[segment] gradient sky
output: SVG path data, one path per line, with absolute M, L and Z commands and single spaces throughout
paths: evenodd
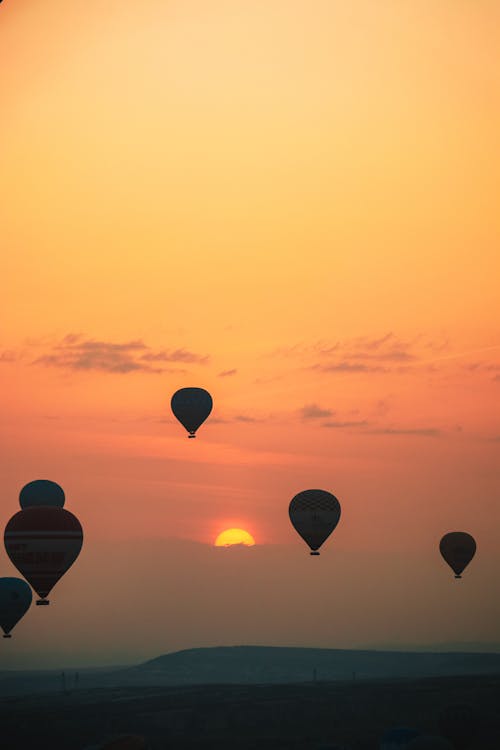
M 36 477 L 58 480 L 87 534 L 82 556 L 55 590 L 49 610 L 31 610 L 0 654 L 0 664 L 10 667 L 134 661 L 181 647 L 242 643 L 329 646 L 487 643 L 498 639 L 500 411 L 499 254 L 500 7 L 496 0 L 352 0 L 169 0 L 69 3 L 65 0 L 4 1 L 0 7 L 0 249 L 1 519 L 4 524 L 16 512 L 20 487 Z M 342 520 L 320 559 L 311 559 L 288 522 L 287 505 L 295 493 L 311 486 L 333 491 L 343 506 Z M 187 384 L 205 387 L 214 395 L 215 410 L 196 441 L 188 441 L 169 411 L 170 394 Z M 436 551 L 441 535 L 456 528 L 471 532 L 478 541 L 478 555 L 458 586 Z M 216 534 L 234 525 L 253 533 L 258 546 L 244 550 L 212 550 Z M 16 574 L 1 548 L 0 575 Z

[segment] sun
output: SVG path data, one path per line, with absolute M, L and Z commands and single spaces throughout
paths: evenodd
M 226 547 L 236 545 L 255 546 L 255 541 L 252 535 L 248 532 L 242 529 L 236 528 L 230 528 L 220 533 L 215 540 L 215 546 L 222 547 Z

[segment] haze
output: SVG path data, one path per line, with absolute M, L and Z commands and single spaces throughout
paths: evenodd
M 8 1 L 0 6 L 0 106 L 2 114 L 0 209 L 2 268 L 0 372 L 2 398 L 0 516 L 4 525 L 17 510 L 19 489 L 33 478 L 59 481 L 86 534 L 82 556 L 53 591 L 51 607 L 31 609 L 0 656 L 5 668 L 130 663 L 178 648 L 242 643 L 333 647 L 489 644 L 499 637 L 500 607 L 494 593 L 499 572 L 499 426 L 500 340 L 498 336 L 500 59 L 497 35 L 500 7 L 496 2 L 369 2 L 201 0 L 69 3 L 56 0 Z M 342 520 L 318 559 L 311 559 L 287 519 L 291 496 L 311 486 L 333 491 L 343 506 Z M 189 384 L 207 388 L 214 397 L 214 413 L 191 442 L 169 412 L 171 393 Z M 478 553 L 461 581 L 455 581 L 436 549 L 441 536 L 449 530 L 467 530 L 478 541 Z M 250 549 L 213 549 L 216 535 L 231 527 L 246 529 L 257 541 Z M 17 574 L 1 547 L 0 575 Z

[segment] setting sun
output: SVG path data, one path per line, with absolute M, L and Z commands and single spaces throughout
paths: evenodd
M 215 540 L 215 546 L 223 546 L 240 545 L 251 546 L 255 545 L 255 541 L 252 535 L 248 532 L 242 529 L 236 528 L 231 528 L 220 533 Z

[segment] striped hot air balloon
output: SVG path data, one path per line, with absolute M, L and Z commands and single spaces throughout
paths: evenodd
M 74 515 L 63 508 L 55 507 L 30 507 L 15 514 L 7 524 L 4 535 L 5 548 L 11 561 L 40 597 L 36 605 L 49 605 L 47 596 L 55 585 L 77 559 L 83 543 L 83 531 L 80 523 Z

